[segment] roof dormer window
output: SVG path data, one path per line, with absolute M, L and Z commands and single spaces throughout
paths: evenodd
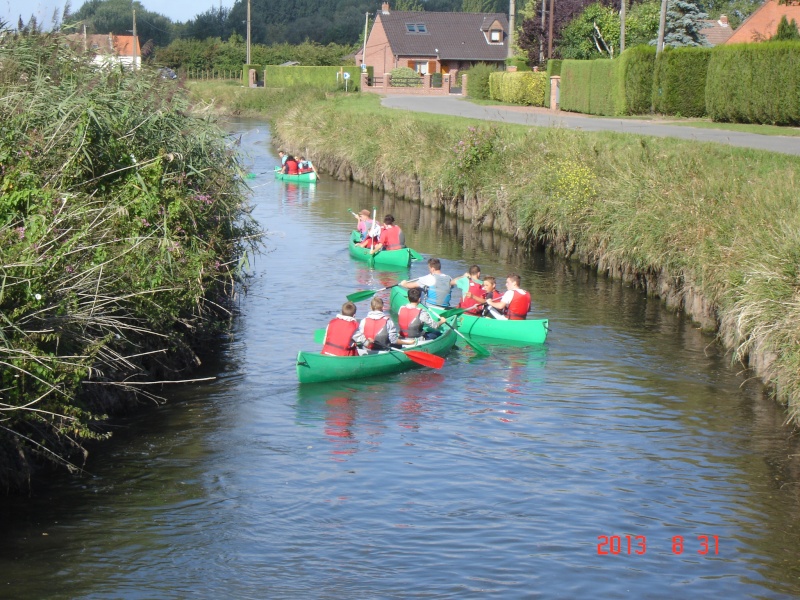
M 427 29 L 425 23 L 406 23 L 406 29 L 408 33 L 427 33 Z
M 490 41 L 494 43 L 498 43 L 502 42 L 503 34 L 502 30 L 496 29 L 492 29 L 490 32 Z

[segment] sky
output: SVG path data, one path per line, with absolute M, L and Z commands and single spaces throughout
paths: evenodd
M 16 27 L 20 14 L 26 24 L 31 15 L 35 15 L 38 23 L 46 29 L 50 29 L 52 25 L 52 15 L 56 8 L 61 15 L 67 0 L 0 0 L 0 20 L 4 20 L 9 25 Z M 184 22 L 212 8 L 220 6 L 220 0 L 139 0 L 137 1 L 149 11 L 161 14 L 176 22 Z M 71 9 L 74 13 L 83 5 L 84 0 L 71 0 Z M 222 0 L 222 6 L 230 8 L 235 0 Z

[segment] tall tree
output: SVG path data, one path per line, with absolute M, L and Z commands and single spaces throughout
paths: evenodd
M 668 0 L 667 4 L 666 21 L 664 36 L 664 47 L 703 46 L 710 46 L 707 40 L 700 31 L 710 25 L 702 21 L 708 19 L 708 15 L 695 4 L 686 0 Z M 650 41 L 651 46 L 657 44 L 656 38 Z
M 771 41 L 792 40 L 800 40 L 800 33 L 796 22 L 793 18 L 790 23 L 784 14 L 780 21 L 775 35 L 770 39 Z

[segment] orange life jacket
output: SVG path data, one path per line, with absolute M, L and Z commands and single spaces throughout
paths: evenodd
M 507 307 L 506 312 L 509 320 L 525 320 L 531 305 L 531 301 L 530 294 L 526 291 L 519 289 L 515 289 L 513 298 Z
M 420 316 L 422 309 L 418 308 L 413 308 L 407 305 L 400 308 L 398 312 L 398 324 L 400 336 L 406 338 L 418 337 L 422 335 L 422 329 L 423 325 Z
M 475 298 L 463 298 L 459 305 L 459 308 L 473 309 L 468 311 L 473 314 L 476 314 L 480 312 L 480 308 L 475 308 L 480 306 Z M 482 287 L 478 284 L 471 280 L 470 279 L 468 291 L 475 297 L 482 300 L 485 296 L 485 293 Z
M 401 229 L 396 226 L 383 228 L 380 241 L 386 250 L 394 250 L 403 248 L 404 246 L 401 242 L 400 238 L 401 234 Z
M 322 349 L 322 353 L 337 356 L 354 356 L 357 354 L 355 345 L 353 342 L 352 337 L 358 328 L 358 323 L 354 320 L 347 320 L 339 318 L 335 318 L 329 323 Z
M 389 346 L 390 342 L 389 337 L 388 330 L 386 326 L 389 320 L 388 316 L 376 319 L 367 316 L 364 320 L 364 324 L 363 333 L 366 338 L 374 340 L 375 344 L 385 348 Z

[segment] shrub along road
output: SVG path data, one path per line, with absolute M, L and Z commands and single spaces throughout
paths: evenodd
M 383 98 L 382 105 L 386 107 L 414 111 L 541 127 L 557 127 L 587 131 L 605 131 L 661 137 L 669 137 L 725 144 L 792 155 L 800 155 L 800 137 L 764 135 L 726 130 L 695 128 L 689 126 L 665 124 L 644 120 L 607 118 L 559 112 L 554 113 L 544 108 L 478 105 L 458 97 L 429 97 L 396 95 Z

